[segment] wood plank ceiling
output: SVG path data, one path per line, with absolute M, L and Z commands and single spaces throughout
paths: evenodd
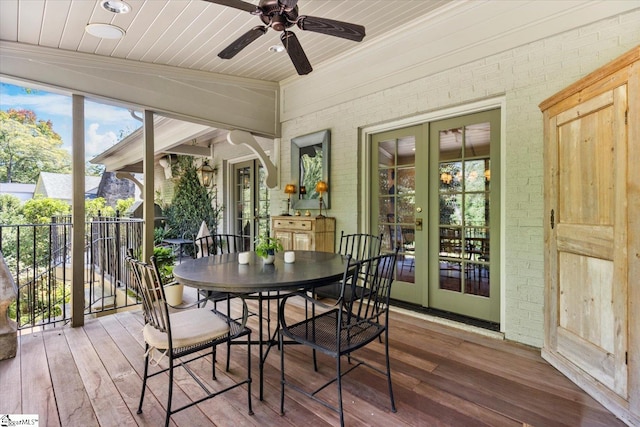
M 115 14 L 102 9 L 100 0 L 1 0 L 0 5 L 0 40 L 9 41 L 155 64 L 159 64 L 270 81 L 281 81 L 297 74 L 286 53 L 269 52 L 269 46 L 281 44 L 278 32 L 270 31 L 230 60 L 219 59 L 216 55 L 234 40 L 253 27 L 262 24 L 259 18 L 243 11 L 200 0 L 126 0 L 132 10 L 125 14 Z M 400 31 L 407 22 L 452 4 L 447 0 L 302 0 L 299 4 L 300 14 L 334 19 L 364 25 L 367 34 L 363 42 L 368 43 L 385 34 Z M 347 53 L 362 44 L 347 40 L 302 30 L 292 26 L 313 66 Z M 110 23 L 126 31 L 125 37 L 117 40 L 95 37 L 85 32 L 85 26 L 90 23 Z M 258 0 L 244 0 L 257 5 Z

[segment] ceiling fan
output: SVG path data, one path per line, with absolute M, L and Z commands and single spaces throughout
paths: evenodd
M 204 0 L 206 1 L 238 9 L 249 12 L 260 17 L 264 25 L 254 27 L 229 45 L 218 54 L 219 58 L 230 59 L 258 38 L 266 33 L 269 27 L 282 32 L 280 38 L 298 74 L 303 75 L 310 73 L 313 69 L 296 35 L 288 29 L 295 24 L 301 29 L 347 39 L 359 42 L 365 37 L 365 28 L 360 25 L 324 18 L 302 15 L 298 14 L 297 0 L 260 0 L 258 6 L 241 0 Z

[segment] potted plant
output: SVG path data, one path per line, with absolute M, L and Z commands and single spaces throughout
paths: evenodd
M 275 253 L 284 249 L 278 238 L 272 237 L 265 233 L 265 234 L 261 236 L 256 239 L 255 251 L 257 255 L 263 258 L 265 264 L 272 264 L 275 258 Z
M 168 304 L 172 306 L 176 306 L 182 304 L 183 296 L 183 285 L 173 281 L 173 270 L 175 262 L 175 257 L 172 248 L 164 247 L 154 247 L 154 254 L 160 275 L 160 279 L 164 285 L 166 299 Z

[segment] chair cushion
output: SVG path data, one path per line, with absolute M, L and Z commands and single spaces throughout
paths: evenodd
M 170 314 L 171 329 L 174 349 L 191 346 L 216 339 L 223 336 L 228 333 L 230 329 L 228 323 L 208 309 L 203 308 L 199 309 L 194 309 Z M 146 324 L 143 330 L 143 335 L 146 343 L 152 348 L 163 350 L 168 348 L 168 334 L 155 328 L 151 324 Z

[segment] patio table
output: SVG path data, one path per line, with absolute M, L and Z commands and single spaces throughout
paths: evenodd
M 262 301 L 281 297 L 279 293 L 302 290 L 306 290 L 342 279 L 348 258 L 336 253 L 309 251 L 295 251 L 295 263 L 285 263 L 283 253 L 276 253 L 274 264 L 264 264 L 261 258 L 254 252 L 250 252 L 250 260 L 248 264 L 238 264 L 238 253 L 217 255 L 188 260 L 176 266 L 173 271 L 174 277 L 181 284 L 203 290 L 243 295 L 255 295 L 259 302 L 259 333 L 260 361 L 259 365 L 260 387 L 260 399 L 263 400 L 263 369 L 265 360 L 272 345 L 278 344 L 274 338 L 278 329 L 277 325 L 273 335 L 267 327 L 268 341 L 263 340 L 263 330 Z

